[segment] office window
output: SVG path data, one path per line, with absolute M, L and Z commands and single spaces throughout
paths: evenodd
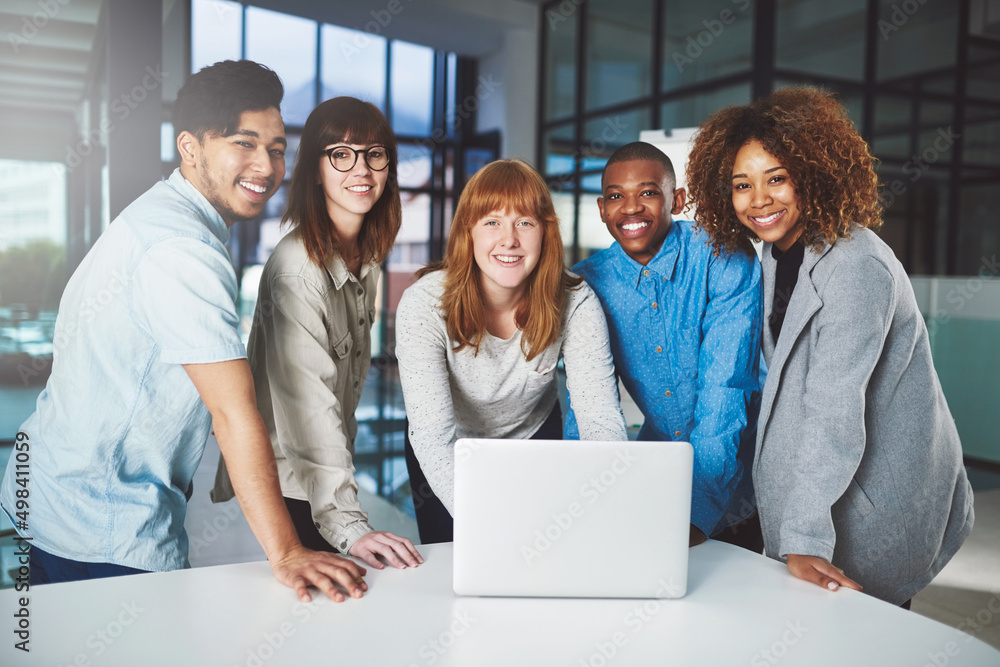
M 695 84 L 720 77 L 750 70 L 753 20 L 753 5 L 750 1 L 709 0 L 693 3 L 686 0 L 666 0 L 663 4 L 662 35 L 663 70 L 661 87 L 666 92 L 682 85 Z
M 191 37 L 192 45 L 191 61 L 193 71 L 197 71 L 206 66 L 225 60 L 239 60 L 242 54 L 243 7 L 241 3 L 227 0 L 194 0 L 191 7 L 192 17 Z
M 588 110 L 602 108 L 629 101 L 648 95 L 651 89 L 650 75 L 651 71 L 652 49 L 651 27 L 653 18 L 653 2 L 649 0 L 590 0 L 587 5 L 589 23 L 586 62 L 586 106 Z
M 557 8 L 548 10 L 542 29 L 547 31 L 550 46 L 545 53 L 545 60 L 547 87 L 547 93 L 545 97 L 545 117 L 549 120 L 571 115 L 575 112 L 576 94 L 576 63 L 577 25 L 580 15 L 579 11 L 565 12 Z
M 66 199 L 66 166 L 61 164 L 0 160 L 0 441 L 13 440 L 21 424 L 35 410 L 35 401 L 50 374 L 53 348 L 54 323 L 59 300 L 66 283 L 67 204 Z
M 321 29 L 321 60 L 322 100 L 340 96 L 352 96 L 372 103 L 385 113 L 387 48 L 387 39 L 373 34 L 332 25 L 324 24 Z
M 285 90 L 282 106 L 282 116 L 287 125 L 303 125 L 308 115 L 316 105 L 316 79 L 317 25 L 315 21 L 250 6 L 246 11 L 246 58 L 266 65 L 276 72 L 281 79 Z
M 432 129 L 434 52 L 431 48 L 399 41 L 393 41 L 390 46 L 391 54 L 391 120 L 393 129 L 398 135 L 409 136 L 423 136 L 430 135 Z
M 817 2 L 813 0 L 781 0 L 777 16 L 776 43 L 776 67 L 824 76 L 862 81 L 865 73 L 865 24 L 867 20 L 867 0 L 845 0 L 841 2 Z

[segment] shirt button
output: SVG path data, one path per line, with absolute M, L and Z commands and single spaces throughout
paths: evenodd
M 658 353 L 662 352 L 662 348 L 661 346 L 657 346 L 656 348 L 656 352 Z
M 358 350 L 356 352 L 356 357 L 360 357 L 362 351 Z
M 681 435 L 681 431 L 677 430 L 679 431 L 675 431 L 675 437 L 680 437 Z
M 673 393 L 669 390 L 668 389 L 665 393 L 665 396 L 670 397 L 672 394 Z
M 353 385 L 356 389 L 358 386 L 358 381 L 354 381 Z
M 360 318 L 359 321 L 359 325 L 363 325 L 365 322 L 366 321 L 362 318 Z
M 358 296 L 359 295 L 363 295 L 363 289 L 359 287 L 357 291 Z
M 642 274 L 648 276 L 650 272 L 648 271 L 650 270 L 644 270 Z
M 655 309 L 658 308 L 658 304 L 657 302 L 653 302 L 651 307 Z

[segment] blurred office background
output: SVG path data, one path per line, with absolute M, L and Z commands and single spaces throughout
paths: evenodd
M 979 521 L 997 530 L 1000 500 L 988 490 L 1000 486 L 1000 257 L 1000 0 L 553 0 L 323 0 L 0 0 L 0 373 L 0 464 L 8 457 L 18 427 L 31 411 L 51 367 L 53 323 L 67 277 L 122 208 L 177 166 L 170 121 L 173 99 L 188 73 L 219 60 L 245 57 L 265 63 L 280 75 L 287 89 L 282 109 L 290 144 L 286 181 L 260 219 L 235 226 L 230 250 L 241 284 L 239 309 L 248 335 L 261 267 L 284 231 L 280 226 L 299 135 L 309 111 L 320 101 L 346 93 L 372 102 L 385 112 L 399 138 L 404 225 L 383 271 L 370 374 L 358 413 L 357 476 L 365 496 L 386 520 L 406 531 L 412 506 L 403 455 L 404 411 L 393 354 L 395 306 L 416 269 L 441 256 L 457 198 L 470 175 L 496 157 L 523 157 L 534 163 L 549 182 L 561 221 L 569 264 L 611 244 L 595 204 L 602 166 L 614 149 L 653 129 L 665 133 L 696 127 L 709 113 L 791 84 L 814 84 L 836 92 L 880 161 L 885 220 L 882 236 L 909 272 L 929 327 L 938 371 L 960 432 L 977 494 Z M 211 476 L 198 475 L 190 525 L 221 516 L 204 498 Z M 214 469 L 218 449 L 209 447 L 203 469 Z M 993 572 L 989 590 L 1000 590 L 1000 574 Z M 944 621 L 951 601 L 936 601 Z

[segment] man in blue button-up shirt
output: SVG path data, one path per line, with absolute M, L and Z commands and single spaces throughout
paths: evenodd
M 213 425 L 241 506 L 278 579 L 309 601 L 308 584 L 315 584 L 335 600 L 344 600 L 334 581 L 355 598 L 362 594 L 364 569 L 338 556 L 305 550 L 299 542 L 280 493 L 271 443 L 256 406 L 252 378 L 238 329 L 236 276 L 225 244 L 232 224 L 256 217 L 284 179 L 286 138 L 279 108 L 284 88 L 275 73 L 255 63 L 224 61 L 191 76 L 179 93 L 173 112 L 181 165 L 166 182 L 158 183 L 127 207 L 100 237 L 67 284 L 55 324 L 53 372 L 17 438 L 18 457 L 11 457 L 0 492 L 2 505 L 22 536 L 32 540 L 29 583 L 50 583 L 187 567 L 186 495 Z
M 745 519 L 754 512 L 749 474 L 759 400 L 758 364 L 761 329 L 761 267 L 751 254 L 714 255 L 706 237 L 688 221 L 670 219 L 684 209 L 686 193 L 683 188 L 675 189 L 675 174 L 669 158 L 651 144 L 636 141 L 617 150 L 608 161 L 602 179 L 603 196 L 597 199 L 602 218 L 617 243 L 572 267 L 597 292 L 607 316 L 616 371 L 645 417 L 639 439 L 691 441 L 695 454 L 692 500 L 692 545 Z M 565 436 L 577 437 L 574 414 L 569 411 Z M 736 541 L 756 543 L 749 528 Z

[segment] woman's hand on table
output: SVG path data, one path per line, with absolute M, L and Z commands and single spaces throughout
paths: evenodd
M 793 554 L 788 554 L 787 559 L 787 568 L 796 577 L 834 591 L 838 590 L 841 586 L 862 592 L 862 586 L 845 575 L 843 570 L 834 566 L 827 560 L 819 557 Z
M 401 537 L 389 532 L 375 531 L 365 535 L 356 541 L 349 551 L 350 555 L 363 560 L 376 569 L 383 569 L 385 565 L 379 560 L 380 556 L 391 565 L 399 569 L 404 569 L 408 567 L 416 567 L 423 563 L 423 559 L 409 539 Z
M 276 579 L 281 583 L 294 589 L 301 602 L 310 602 L 312 598 L 308 590 L 308 585 L 316 586 L 335 602 L 345 601 L 344 590 L 353 598 L 360 598 L 368 588 L 363 578 L 367 570 L 348 559 L 329 553 L 314 551 L 300 547 L 279 560 L 271 561 L 272 570 Z

